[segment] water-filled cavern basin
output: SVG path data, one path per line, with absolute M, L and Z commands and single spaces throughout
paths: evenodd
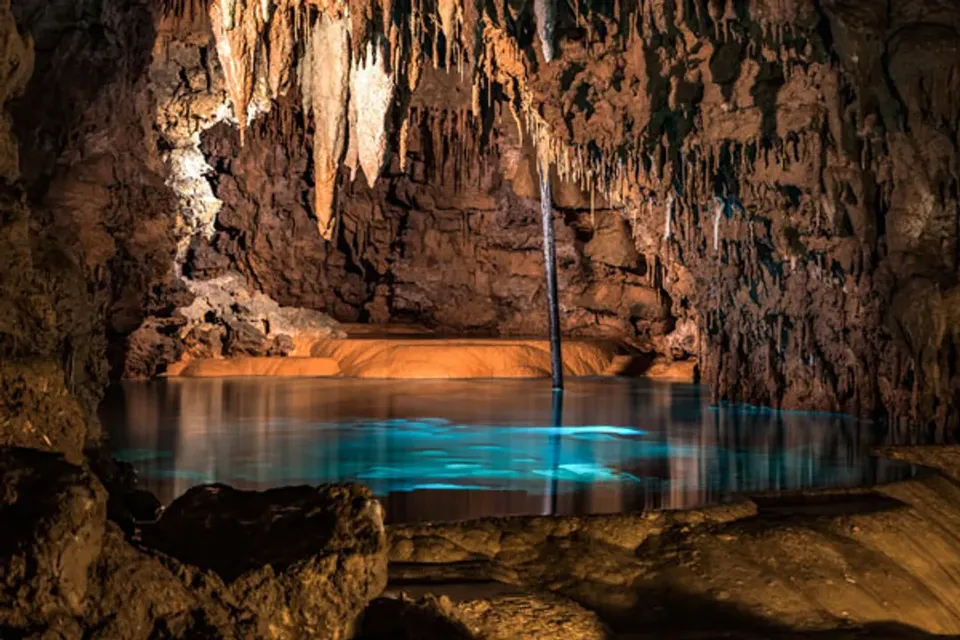
M 355 481 L 368 486 L 382 499 L 391 522 L 453 520 L 498 515 L 611 513 L 652 509 L 683 509 L 729 501 L 743 493 L 870 485 L 901 479 L 915 473 L 909 464 L 870 457 L 869 448 L 886 440 L 877 426 L 837 414 L 783 413 L 739 407 L 711 407 L 706 387 L 631 379 L 571 379 L 563 396 L 561 420 L 556 421 L 555 395 L 546 381 L 382 381 L 339 379 L 234 378 L 127 382 L 111 390 L 100 412 L 117 458 L 133 463 L 145 486 L 167 503 L 196 484 L 219 482 L 256 490 L 284 485 Z

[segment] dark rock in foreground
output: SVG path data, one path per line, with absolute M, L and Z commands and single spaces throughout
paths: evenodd
M 106 493 L 94 476 L 57 456 L 27 449 L 0 449 L 0 622 L 0 626 L 33 627 L 55 617 L 78 617 L 83 615 L 88 589 L 88 573 L 100 553 L 106 525 Z
M 295 487 L 262 493 L 238 491 L 220 486 L 197 488 L 173 504 L 158 522 L 143 531 L 144 544 L 131 544 L 117 524 L 108 520 L 107 493 L 95 475 L 52 454 L 23 449 L 0 449 L 0 638 L 37 637 L 134 640 L 152 638 L 343 638 L 366 605 L 383 591 L 387 577 L 386 545 L 381 508 L 366 489 L 356 486 Z
M 384 638 L 395 640 L 511 640 L 518 637 L 542 640 L 552 639 L 601 640 L 611 637 L 609 631 L 595 614 L 567 599 L 547 593 L 528 593 L 483 599 L 477 599 L 455 602 L 445 596 L 437 597 L 429 595 L 415 601 L 402 594 L 399 598 L 382 597 L 372 602 L 364 614 L 359 636 L 361 640 L 378 640 Z
M 212 572 L 227 581 L 239 607 L 256 620 L 256 635 L 267 636 L 285 632 L 295 636 L 306 633 L 310 637 L 335 637 L 350 625 L 365 604 L 385 589 L 387 579 L 386 548 L 382 509 L 367 489 L 357 485 L 282 488 L 263 492 L 240 491 L 223 485 L 196 487 L 170 505 L 156 526 L 144 533 L 150 544 L 184 562 Z

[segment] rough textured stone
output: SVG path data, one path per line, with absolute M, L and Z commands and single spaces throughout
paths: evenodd
M 319 637 L 340 637 L 369 600 L 377 596 L 386 585 L 385 535 L 381 506 L 360 486 L 294 487 L 261 492 L 242 492 L 221 485 L 193 489 L 170 505 L 154 528 L 145 530 L 145 539 L 155 547 L 184 562 L 212 572 L 223 578 L 236 598 L 237 606 L 250 616 L 249 629 L 258 636 L 298 637 L 299 633 Z
M 3 578 L 0 600 L 0 625 L 29 627 L 55 616 L 78 617 L 83 615 L 88 589 L 88 575 L 99 554 L 104 534 L 106 515 L 106 493 L 94 476 L 56 456 L 27 449 L 0 449 L 0 520 L 4 523 L 0 530 L 0 574 Z
M 746 637 L 802 637 L 806 634 L 839 634 L 846 627 L 853 638 L 878 634 L 917 636 L 960 633 L 960 617 L 953 574 L 960 551 L 952 531 L 960 520 L 960 490 L 953 478 L 932 471 L 914 479 L 870 489 L 804 492 L 757 497 L 752 508 L 635 516 L 535 519 L 391 527 L 391 579 L 400 589 L 413 584 L 442 594 L 443 583 L 498 581 L 532 590 L 544 589 L 559 593 L 598 613 L 617 632 L 628 634 L 641 628 L 652 637 L 708 637 L 719 629 L 736 629 Z M 957 472 L 957 448 L 908 448 L 892 451 L 898 457 Z
M 157 525 L 143 523 L 157 511 L 135 487 L 126 468 L 101 460 L 97 469 L 110 488 L 111 497 L 91 471 L 72 465 L 56 455 L 32 450 L 0 448 L 0 597 L 0 630 L 4 638 L 48 637 L 146 640 L 150 638 L 342 638 L 366 604 L 381 593 L 386 582 L 385 536 L 380 507 L 365 489 L 354 486 L 288 489 L 262 493 L 234 491 L 223 487 L 199 488 L 172 506 Z M 116 516 L 130 538 L 107 515 Z

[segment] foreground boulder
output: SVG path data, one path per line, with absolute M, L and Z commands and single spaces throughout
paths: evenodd
M 367 489 L 357 485 L 283 488 L 262 492 L 239 491 L 220 484 L 195 488 L 173 503 L 155 527 L 144 533 L 148 543 L 186 563 L 211 572 L 225 580 L 252 627 L 250 631 L 258 637 L 342 637 L 366 604 L 384 590 L 387 580 L 386 542 L 382 510 Z
M 88 572 L 100 554 L 106 523 L 106 493 L 95 477 L 58 456 L 28 449 L 0 449 L 0 591 L 0 626 L 33 627 L 55 617 L 77 617 L 83 615 L 88 589 Z
M 0 449 L 0 638 L 126 639 L 171 638 L 343 638 L 359 614 L 385 588 L 387 573 L 385 536 L 380 505 L 360 486 L 295 487 L 262 493 L 238 491 L 220 486 L 196 488 L 171 506 L 158 522 L 137 527 L 142 540 L 134 544 L 108 516 L 108 495 L 99 479 L 85 468 L 72 465 L 61 456 L 28 449 Z

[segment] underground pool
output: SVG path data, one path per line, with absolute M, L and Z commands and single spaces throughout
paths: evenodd
M 409 522 L 527 514 L 578 514 L 688 508 L 726 502 L 746 493 L 864 486 L 901 479 L 913 473 L 911 466 L 869 456 L 870 447 L 889 438 L 874 425 L 833 414 L 783 413 L 739 407 L 710 407 L 707 389 L 698 386 L 623 379 L 571 381 L 559 407 L 549 386 L 540 381 L 372 381 L 325 379 L 237 379 L 128 382 L 111 391 L 100 413 L 117 458 L 133 464 L 145 486 L 167 503 L 196 484 L 219 482 L 253 490 L 288 485 L 355 481 L 370 487 L 384 504 L 389 522 Z

